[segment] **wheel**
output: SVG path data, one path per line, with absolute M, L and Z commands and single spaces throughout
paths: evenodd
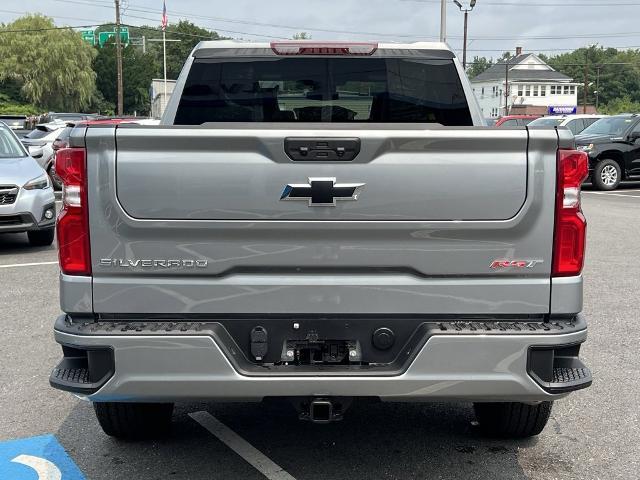
M 508 438 L 526 438 L 540 434 L 546 425 L 550 415 L 553 402 L 544 402 L 534 405 L 512 402 L 505 403 L 475 403 L 474 407 L 476 418 L 482 431 L 490 436 Z
M 102 429 L 107 435 L 123 439 L 135 439 L 156 437 L 167 433 L 170 427 L 173 409 L 173 403 L 135 403 L 113 402 L 97 402 L 93 404 L 97 419 Z
M 600 190 L 615 190 L 619 185 L 622 179 L 622 174 L 620 166 L 616 161 L 609 159 L 603 159 L 595 167 L 592 176 L 592 183 Z
M 55 232 L 55 228 L 51 227 L 46 229 L 29 231 L 27 233 L 29 242 L 31 246 L 49 246 L 53 243 Z
M 62 182 L 59 178 L 55 173 L 55 169 L 54 164 L 50 165 L 47 171 L 53 187 L 55 191 L 60 191 L 62 188 Z

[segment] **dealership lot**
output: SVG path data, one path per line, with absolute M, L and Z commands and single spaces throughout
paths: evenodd
M 633 253 L 640 237 L 640 184 L 634 183 L 612 193 L 585 189 L 584 209 L 589 221 L 589 240 L 585 282 L 585 311 L 590 321 L 590 339 L 584 347 L 584 357 L 594 374 L 594 385 L 556 404 L 549 426 L 538 439 L 522 441 L 488 440 L 477 434 L 470 404 L 385 404 L 357 401 L 341 423 L 322 426 L 299 422 L 289 404 L 269 401 L 262 404 L 178 404 L 171 436 L 156 442 L 119 443 L 101 433 L 89 404 L 47 386 L 48 375 L 61 353 L 52 338 L 52 322 L 59 313 L 56 256 L 55 248 L 30 248 L 23 235 L 0 236 L 0 299 L 3 315 L 3 334 L 0 343 L 0 360 L 4 366 L 0 386 L 0 453 L 2 442 L 52 433 L 87 479 L 221 478 L 265 478 L 285 479 L 338 478 L 448 478 L 561 479 L 634 478 L 640 468 L 638 403 L 640 384 L 638 380 L 640 325 L 637 320 L 640 268 Z

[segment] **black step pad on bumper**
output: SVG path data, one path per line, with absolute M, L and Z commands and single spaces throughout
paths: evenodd
M 64 357 L 52 371 L 49 382 L 55 388 L 76 393 L 87 394 L 95 393 L 100 388 L 112 377 L 115 370 L 113 352 L 110 347 L 85 349 L 73 348 L 63 344 L 63 351 Z
M 528 372 L 531 376 L 545 391 L 555 394 L 565 393 L 589 387 L 592 383 L 592 376 L 590 371 L 579 358 L 580 344 L 573 345 L 542 347 L 532 347 L 529 352 L 528 365 Z

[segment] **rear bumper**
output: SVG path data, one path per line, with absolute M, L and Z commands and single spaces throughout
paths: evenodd
M 573 365 L 582 368 L 583 377 L 564 386 L 541 381 L 539 375 L 531 374 L 531 352 L 536 349 L 550 350 L 574 347 L 585 341 L 587 336 L 586 323 L 581 315 L 557 328 L 527 328 L 523 321 L 521 333 L 497 329 L 489 331 L 477 328 L 433 330 L 401 371 L 377 375 L 366 375 L 357 371 L 335 375 L 319 370 L 314 374 L 253 373 L 245 371 L 222 342 L 214 330 L 185 328 L 178 322 L 172 326 L 152 331 L 139 322 L 131 329 L 122 327 L 122 322 L 104 322 L 81 325 L 68 323 L 63 315 L 56 324 L 55 339 L 69 352 L 98 350 L 107 353 L 111 360 L 99 358 L 100 374 L 90 382 L 88 373 L 65 358 L 52 374 L 51 386 L 83 395 L 94 401 L 174 401 L 204 399 L 227 400 L 259 400 L 265 397 L 282 396 L 358 396 L 377 397 L 389 401 L 446 400 L 535 402 L 561 398 L 571 391 L 591 385 L 591 374 L 575 357 Z

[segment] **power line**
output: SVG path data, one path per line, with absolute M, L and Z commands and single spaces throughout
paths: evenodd
M 13 33 L 21 33 L 40 32 L 56 30 L 68 30 L 86 28 L 94 27 L 100 24 L 92 24 L 90 25 L 64 26 L 58 27 L 53 27 L 33 29 L 14 29 L 10 30 L 0 29 L 0 34 Z
M 310 27 L 309 26 L 280 24 L 252 21 L 225 17 L 209 16 L 177 11 L 172 11 L 173 14 L 186 18 L 211 20 L 226 23 L 232 23 L 295 30 L 314 31 L 326 33 L 333 33 L 363 35 L 382 37 L 426 39 L 437 39 L 437 36 L 427 36 L 416 34 L 407 34 L 345 30 Z M 594 38 L 615 38 L 640 36 L 640 31 L 635 32 L 605 32 L 601 33 L 593 32 L 586 34 L 565 35 L 501 36 L 479 36 L 469 37 L 474 41 L 531 40 L 558 40 Z M 160 13 L 160 11 L 152 8 L 137 8 L 133 6 L 129 6 L 128 10 L 143 13 Z M 93 3 L 81 0 L 53 0 L 58 2 L 97 6 Z M 215 28 L 223 32 L 236 33 L 273 38 L 273 36 L 226 30 Z M 495 5 L 521 5 L 523 4 L 490 2 L 484 4 Z M 156 19 L 131 15 L 127 15 L 131 18 L 137 18 L 153 21 Z M 439 0 L 429 2 L 423 1 L 417 3 L 439 3 Z M 448 38 L 463 38 L 451 34 Z M 96 5 L 101 7 L 112 8 L 107 5 Z M 629 5 L 640 5 L 639 3 Z
M 603 3 L 599 0 L 601 3 L 585 4 L 581 1 L 580 3 L 553 3 L 545 2 L 547 3 L 520 2 L 511 1 L 503 2 L 488 1 L 483 3 L 483 5 L 498 6 L 536 7 L 543 7 L 547 6 L 556 7 L 570 7 L 574 8 L 577 7 L 582 9 L 592 7 L 602 7 L 623 6 L 627 6 L 631 7 L 636 6 L 640 6 L 640 2 L 628 3 L 621 3 L 617 2 Z M 436 4 L 440 4 L 440 0 L 402 0 L 400 1 L 415 3 Z

